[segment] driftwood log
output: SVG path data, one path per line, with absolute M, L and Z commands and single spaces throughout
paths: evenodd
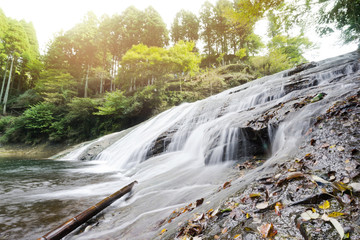
M 64 237 L 94 216 L 110 205 L 115 201 L 120 198 L 127 193 L 131 191 L 133 186 L 138 182 L 136 180 L 128 185 L 119 190 L 108 197 L 107 197 L 93 206 L 84 211 L 78 215 L 70 219 L 66 222 L 58 227 L 52 230 L 37 240 L 59 240 Z

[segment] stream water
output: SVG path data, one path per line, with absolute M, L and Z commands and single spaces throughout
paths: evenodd
M 359 88 L 359 80 L 353 80 L 355 74 L 359 75 L 359 55 L 354 53 L 320 62 L 295 77 L 287 71 L 268 77 L 262 78 L 195 103 L 187 103 L 169 110 L 124 133 L 122 137 L 97 155 L 94 161 L 78 161 L 80 154 L 89 150 L 85 145 L 62 158 L 68 160 L 36 160 L 0 159 L 0 239 L 34 239 L 99 201 L 134 180 L 138 182 L 130 199 L 123 198 L 104 211 L 99 225 L 89 232 L 78 235 L 70 235 L 68 239 L 153 239 L 159 232 L 158 223 L 169 215 L 174 209 L 185 206 L 197 199 L 214 194 L 222 184 L 235 176 L 237 172 L 232 166 L 237 162 L 252 159 L 254 155 L 269 155 L 269 160 L 264 165 L 290 156 L 308 129 L 312 118 L 325 111 L 331 106 L 338 96 L 349 94 Z M 292 113 L 276 127 L 269 125 L 265 127 L 265 134 L 247 127 L 249 119 L 254 119 L 275 106 L 300 96 L 313 96 L 320 92 L 326 92 L 326 100 L 303 107 L 300 112 Z M 258 172 L 246 177 L 250 179 L 262 173 Z M 208 204 L 216 204 L 221 198 Z

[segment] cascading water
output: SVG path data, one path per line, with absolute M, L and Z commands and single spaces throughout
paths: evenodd
M 262 171 L 275 162 L 283 161 L 296 148 L 308 129 L 313 117 L 329 108 L 338 96 L 349 94 L 359 88 L 359 53 L 352 53 L 317 63 L 311 63 L 294 69 L 256 80 L 195 103 L 186 103 L 168 110 L 133 129 L 97 155 L 96 159 L 100 166 L 107 166 L 108 170 L 115 172 L 119 178 L 110 184 L 101 186 L 110 192 L 134 180 L 139 181 L 131 199 L 118 201 L 105 215 L 105 219 L 92 231 L 78 235 L 73 239 L 152 239 L 159 231 L 157 223 L 170 214 L 175 208 L 186 205 L 190 202 L 213 193 L 223 183 L 231 178 L 235 170 L 230 167 L 233 161 L 249 160 L 258 155 L 269 158 L 262 167 Z M 327 93 L 324 100 L 304 106 L 299 112 L 285 112 L 282 119 L 260 120 L 268 110 L 302 96 L 314 96 L 321 92 Z M 63 158 L 69 158 L 80 155 L 79 151 Z M 244 176 L 251 180 L 257 174 Z M 261 174 L 258 168 L 256 173 Z

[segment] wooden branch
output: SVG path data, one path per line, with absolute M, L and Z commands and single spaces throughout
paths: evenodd
M 78 215 L 70 219 L 66 222 L 58 227 L 54 229 L 37 240 L 59 240 L 64 237 L 94 216 L 110 205 L 115 201 L 120 198 L 127 193 L 131 191 L 133 186 L 138 182 L 134 181 L 108 197 L 107 197 L 93 206 L 84 211 Z

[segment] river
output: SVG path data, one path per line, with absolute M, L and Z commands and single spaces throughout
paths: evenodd
M 98 173 L 92 170 L 97 163 L 91 162 L 69 161 L 46 159 L 36 159 L 0 158 L 0 240 L 18 239 L 35 239 L 40 237 L 60 223 L 88 208 L 104 197 L 107 193 L 111 194 L 111 188 L 103 193 L 101 190 L 93 191 L 93 190 L 106 182 L 110 185 L 113 180 L 119 180 L 110 173 Z M 114 190 L 122 186 L 113 186 Z

